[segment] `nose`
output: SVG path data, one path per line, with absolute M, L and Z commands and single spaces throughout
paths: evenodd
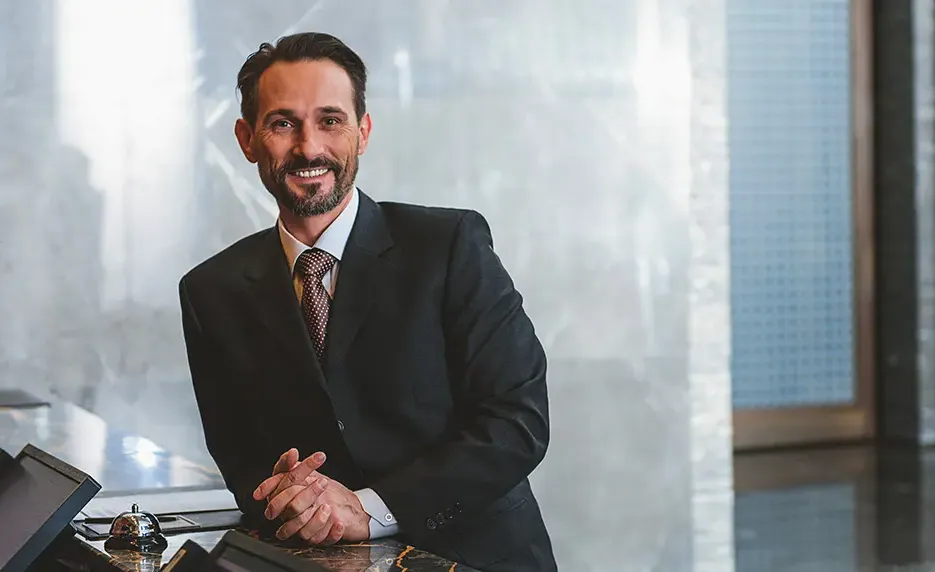
M 322 154 L 324 148 L 317 129 L 309 122 L 304 122 L 302 129 L 297 131 L 295 145 L 293 151 L 296 156 L 302 156 L 310 160 Z

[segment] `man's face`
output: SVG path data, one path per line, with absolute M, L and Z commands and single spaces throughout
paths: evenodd
M 253 125 L 240 118 L 234 130 L 247 160 L 257 163 L 262 182 L 281 206 L 299 217 L 308 217 L 330 212 L 346 197 L 353 187 L 358 168 L 358 157 L 365 151 L 371 126 L 369 113 L 358 122 L 353 106 L 354 92 L 350 78 L 342 68 L 330 60 L 278 62 L 269 67 L 260 77 L 258 89 L 258 115 Z

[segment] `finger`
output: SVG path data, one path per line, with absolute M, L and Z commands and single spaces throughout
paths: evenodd
M 327 478 L 322 476 L 308 486 L 300 487 L 298 491 L 293 490 L 298 487 L 292 487 L 274 497 L 269 503 L 265 515 L 271 520 L 281 516 L 285 518 L 291 518 L 303 512 L 310 507 L 313 506 L 327 486 L 328 482 Z
M 274 465 L 273 470 L 273 476 L 281 475 L 286 473 L 295 468 L 298 464 L 298 452 L 296 448 L 291 448 L 280 457 Z M 259 487 L 253 492 L 254 500 L 262 500 L 266 497 L 259 496 Z M 282 480 L 277 481 L 277 488 L 280 481 Z
M 307 542 L 311 543 L 313 538 L 316 538 L 329 523 L 331 508 L 328 504 L 320 505 L 316 513 L 298 532 L 298 536 Z M 326 530 L 322 538 L 328 534 Z
M 274 490 L 278 488 L 284 477 L 287 473 L 282 473 L 280 474 L 276 474 L 266 479 L 254 490 L 253 495 L 254 500 L 260 501 L 268 497 L 269 495 L 263 495 L 264 486 L 274 489 Z
M 282 524 L 276 532 L 276 537 L 281 540 L 285 540 L 291 537 L 301 530 L 315 515 L 320 507 L 311 507 L 302 513 Z
M 266 479 L 258 486 L 253 495 L 256 500 L 260 500 L 269 497 L 275 490 L 283 490 L 290 486 L 302 484 L 306 477 L 319 468 L 325 462 L 325 454 L 322 452 L 317 452 L 303 461 L 296 468 L 283 475 L 274 475 Z
M 334 516 L 329 516 L 327 521 L 308 541 L 310 544 L 322 546 L 326 540 L 332 535 L 336 523 L 334 512 L 329 513 Z M 324 506 L 331 506 L 329 505 L 321 505 Z
M 313 484 L 316 479 L 324 477 L 317 470 L 313 470 L 303 479 L 299 478 L 306 472 L 303 468 L 300 472 L 300 463 L 287 473 L 283 474 L 274 491 L 266 496 L 267 502 L 288 488 L 296 485 L 307 486 Z M 285 477 L 292 475 L 289 479 Z
M 332 545 L 341 540 L 343 536 L 345 528 L 343 522 L 337 520 L 333 520 L 330 532 L 324 540 L 319 543 L 324 546 Z
M 267 519 L 272 520 L 278 516 L 281 512 L 283 507 L 289 504 L 305 487 L 304 485 L 294 485 L 296 486 L 289 487 L 272 497 L 265 510 L 264 513 Z M 274 515 L 272 508 L 271 509 L 273 500 L 276 500 L 278 509 Z
M 274 491 L 267 496 L 265 500 L 270 501 L 284 491 L 295 486 L 304 486 L 307 484 L 305 481 L 298 483 L 293 482 L 293 480 L 288 478 L 289 473 L 285 473 L 279 476 L 281 477 Z
M 288 472 L 297 464 L 299 455 L 297 449 L 291 448 L 281 456 L 274 466 L 272 473 L 275 474 Z
M 279 479 L 276 483 L 276 489 L 266 497 L 267 502 L 291 486 L 296 486 L 289 483 L 291 482 L 282 478 L 287 474 L 283 474 L 275 475 L 267 480 L 271 482 L 275 481 L 275 477 L 279 477 Z M 308 486 L 313 484 L 318 479 L 323 477 L 320 472 L 314 471 L 304 479 L 300 484 L 303 486 Z M 256 498 L 256 495 L 260 494 L 260 488 L 258 487 L 254 492 L 255 500 L 264 500 L 261 498 Z M 293 469 L 299 465 L 299 463 L 294 463 Z
M 325 497 L 321 496 L 328 486 L 329 482 L 327 478 L 319 474 L 319 478 L 311 482 L 295 495 L 293 499 L 284 505 L 280 502 L 270 507 L 272 514 L 273 510 L 279 510 L 278 517 L 282 519 L 287 519 L 291 518 L 317 503 L 320 504 L 325 502 Z

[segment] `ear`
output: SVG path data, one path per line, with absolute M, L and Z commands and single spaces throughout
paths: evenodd
M 368 111 L 361 119 L 359 129 L 359 136 L 358 155 L 363 155 L 367 147 L 372 126 L 372 119 Z
M 243 153 L 247 160 L 252 163 L 256 163 L 257 160 L 253 152 L 252 145 L 254 134 L 253 129 L 249 123 L 241 117 L 235 123 L 234 132 Z

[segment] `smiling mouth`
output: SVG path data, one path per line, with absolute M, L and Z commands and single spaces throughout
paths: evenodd
M 331 169 L 325 168 L 320 168 L 316 169 L 308 169 L 304 170 L 292 171 L 290 174 L 296 177 L 305 178 L 313 178 L 321 176 L 327 173 Z

